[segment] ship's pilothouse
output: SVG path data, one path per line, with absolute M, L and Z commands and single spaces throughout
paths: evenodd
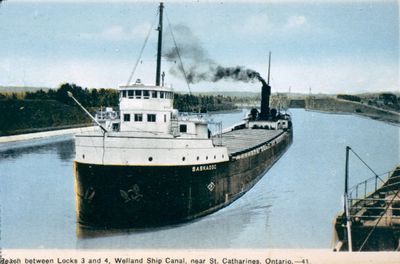
M 147 135 L 152 137 L 156 136 L 167 137 L 198 138 L 210 138 L 209 121 L 202 115 L 179 114 L 177 110 L 173 108 L 174 93 L 172 87 L 166 86 L 145 85 L 138 79 L 134 84 L 119 86 L 119 111 L 116 111 L 111 108 L 106 108 L 105 111 L 101 110 L 96 114 L 96 119 L 109 131 L 125 133 L 125 132 L 141 134 L 143 136 Z

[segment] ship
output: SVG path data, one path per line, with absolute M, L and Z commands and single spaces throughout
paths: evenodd
M 155 85 L 147 85 L 138 80 L 134 83 L 118 86 L 119 110 L 108 108 L 97 113 L 95 118 L 85 110 L 97 124 L 96 130 L 75 135 L 75 146 L 74 173 L 77 223 L 80 228 L 109 229 L 117 228 L 142 229 L 166 226 L 190 221 L 209 214 L 229 205 L 253 187 L 285 152 L 292 143 L 293 131 L 290 115 L 286 112 L 270 109 L 269 100 L 271 89 L 269 82 L 270 55 L 267 82 L 262 79 L 261 96 L 261 110 L 252 109 L 244 120 L 238 120 L 237 125 L 223 129 L 221 123 L 210 120 L 206 115 L 197 113 L 192 114 L 180 113 L 173 108 L 174 92 L 170 86 L 165 85 L 161 73 L 162 12 L 164 7 L 160 2 L 159 10 L 158 43 Z

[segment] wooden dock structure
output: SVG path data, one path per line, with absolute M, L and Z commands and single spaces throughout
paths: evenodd
M 351 224 L 351 237 L 353 251 L 400 251 L 400 166 L 397 166 L 380 188 L 376 188 L 371 194 L 364 197 L 359 198 L 358 195 L 350 196 L 348 200 L 349 208 L 349 216 Z M 337 251 L 345 251 L 349 249 L 348 240 L 347 218 L 344 212 L 335 219 L 335 229 L 338 240 L 335 249 Z M 363 189 L 366 190 L 367 180 L 357 185 L 355 190 L 359 194 Z M 377 186 L 377 179 L 375 179 L 375 186 Z

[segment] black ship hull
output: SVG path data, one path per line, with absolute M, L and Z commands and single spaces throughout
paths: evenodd
M 281 141 L 272 144 L 267 141 L 263 144 L 268 147 L 256 152 L 253 148 L 241 152 L 238 156 L 231 156 L 229 161 L 215 164 L 182 166 L 114 166 L 86 164 L 75 162 L 75 181 L 77 220 L 80 227 L 101 229 L 118 228 L 145 228 L 162 226 L 184 222 L 212 213 L 228 205 L 245 193 L 255 184 L 289 147 L 292 141 L 292 131 L 288 130 Z

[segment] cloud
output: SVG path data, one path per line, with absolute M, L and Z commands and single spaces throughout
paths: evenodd
M 273 28 L 270 20 L 267 14 L 263 13 L 259 13 L 246 18 L 244 21 L 238 21 L 238 24 L 234 25 L 233 31 L 239 33 L 237 34 L 254 35 L 262 34 L 269 30 Z
M 245 20 L 239 22 L 233 27 L 233 31 L 241 34 L 252 36 L 263 35 L 270 34 L 280 36 L 283 34 L 286 34 L 291 31 L 303 29 L 304 30 L 311 29 L 310 25 L 304 15 L 293 15 L 287 18 L 286 22 L 282 23 L 278 23 L 277 21 L 272 21 L 266 13 L 260 13 L 246 18 Z
M 151 25 L 148 23 L 144 23 L 136 25 L 132 28 L 128 28 L 118 25 L 114 25 L 106 28 L 99 32 L 81 33 L 79 37 L 86 39 L 95 39 L 113 41 L 129 40 L 136 39 L 144 39 L 147 35 L 150 29 Z
M 297 29 L 303 27 L 307 25 L 307 20 L 305 16 L 301 15 L 296 15 L 294 16 L 290 16 L 287 21 L 287 22 L 284 27 L 284 28 L 289 29 Z

